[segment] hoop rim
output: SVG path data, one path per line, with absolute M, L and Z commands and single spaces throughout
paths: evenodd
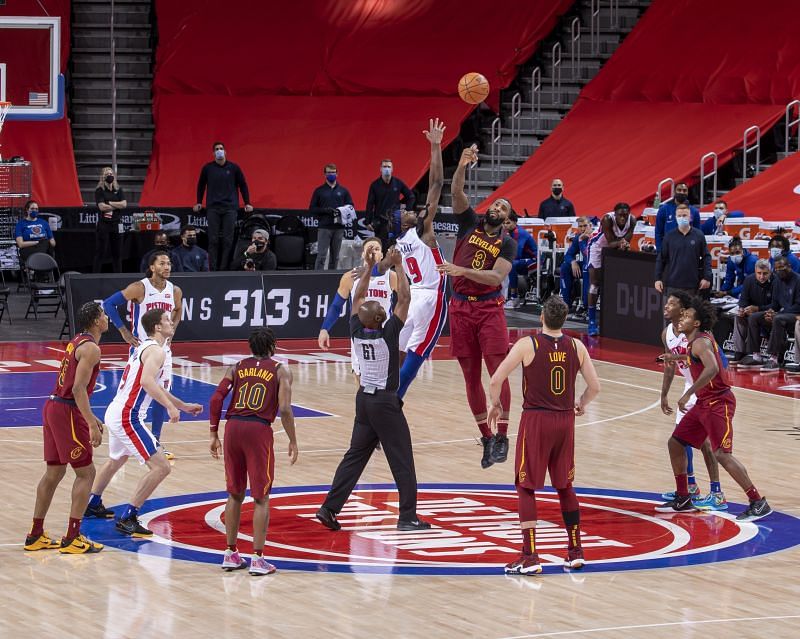
M 9 101 L 0 101 L 0 107 L 4 107 L 8 106 L 8 107 L 12 106 L 12 103 Z

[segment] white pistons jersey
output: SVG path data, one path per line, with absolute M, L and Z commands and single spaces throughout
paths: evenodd
M 149 278 L 145 278 L 140 280 L 144 286 L 144 295 L 143 300 L 140 304 L 133 301 L 128 302 L 128 312 L 131 319 L 131 325 L 130 329 L 132 334 L 141 340 L 147 339 L 147 335 L 141 324 L 141 318 L 144 313 L 155 308 L 159 308 L 171 313 L 175 307 L 174 286 L 171 282 L 167 280 L 165 288 L 160 291 L 154 287 Z
M 366 301 L 376 301 L 385 309 L 387 316 L 391 313 L 392 291 L 390 281 L 390 269 L 382 274 L 378 274 L 377 267 L 374 267 L 367 293 L 365 297 Z M 359 278 L 354 278 L 350 296 L 351 306 L 353 302 L 353 296 L 358 286 Z
M 441 281 L 445 276 L 437 270 L 437 265 L 444 263 L 438 243 L 435 247 L 428 246 L 420 237 L 417 226 L 407 230 L 404 234 L 397 238 L 396 246 L 401 253 L 404 261 L 405 271 L 410 280 L 412 289 L 423 289 L 436 290 L 440 287 Z
M 665 333 L 665 340 L 667 348 L 670 353 L 677 354 L 686 355 L 688 360 L 688 341 L 686 337 L 683 333 L 676 333 L 671 322 L 667 326 Z M 684 378 L 684 393 L 693 385 L 694 381 L 690 368 L 687 361 L 682 360 L 675 363 L 676 368 Z M 687 411 L 695 404 L 697 396 L 693 395 L 687 404 Z M 676 409 L 676 424 L 686 414 Z
M 163 349 L 153 338 L 147 338 L 135 348 L 126 365 L 116 394 L 108 410 L 122 413 L 123 422 L 127 419 L 143 422 L 148 408 L 152 399 L 145 391 L 141 381 L 143 370 L 141 356 L 147 348 Z M 164 372 L 163 365 L 156 378 L 163 385 Z
M 603 231 L 602 219 L 600 224 L 589 240 L 589 265 L 595 268 L 600 268 L 602 265 L 602 249 L 608 245 L 608 241 Z M 632 215 L 629 215 L 625 225 L 621 230 L 617 225 L 614 212 L 609 212 L 605 217 L 610 217 L 612 232 L 616 239 L 624 238 L 628 233 L 631 228 L 631 225 L 635 223 Z

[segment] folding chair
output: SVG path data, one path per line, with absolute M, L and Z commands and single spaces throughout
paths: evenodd
M 26 267 L 29 273 L 29 283 L 30 299 L 25 318 L 27 319 L 32 310 L 37 320 L 39 307 L 54 308 L 54 318 L 57 314 L 62 300 L 59 288 L 60 273 L 58 265 L 54 258 L 45 253 L 34 253 L 27 258 Z

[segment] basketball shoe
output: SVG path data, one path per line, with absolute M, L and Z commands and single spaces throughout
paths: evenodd
M 175 455 L 162 446 L 162 452 L 165 458 L 169 461 L 171 461 L 175 459 Z
M 60 547 L 60 542 L 52 539 L 48 536 L 46 532 L 44 532 L 40 535 L 37 536 L 27 535 L 24 546 L 24 551 L 34 551 L 52 549 L 56 549 Z
M 493 452 L 495 441 L 495 435 L 488 437 L 482 436 L 480 441 L 483 447 L 483 455 L 481 461 L 481 467 L 485 469 L 492 465 L 494 463 Z
M 153 532 L 141 525 L 136 515 L 123 519 L 116 520 L 115 526 L 118 531 L 135 538 L 139 538 L 152 536 Z
M 689 493 L 693 500 L 701 499 L 701 495 L 699 487 L 697 484 L 689 484 Z M 661 498 L 669 501 L 674 500 L 677 496 L 677 492 L 674 491 L 670 492 L 665 492 L 661 494 Z
M 84 518 L 88 518 L 109 519 L 114 518 L 115 514 L 113 510 L 106 508 L 101 500 L 100 503 L 94 506 L 90 504 L 88 505 L 84 514 Z
M 417 518 L 418 519 L 412 520 L 398 520 L 397 529 L 403 531 L 409 531 L 426 530 L 431 528 L 431 523 L 421 520 Z
M 525 554 L 523 553 L 514 561 L 505 565 L 504 570 L 505 574 L 529 575 L 536 574 L 540 574 L 543 570 L 539 559 L 538 554 Z
M 263 556 L 253 555 L 249 570 L 249 574 L 255 576 L 268 575 L 276 572 L 276 567 L 267 561 Z
M 91 541 L 80 533 L 78 536 L 70 540 L 62 539 L 59 550 L 59 553 L 64 554 L 76 554 L 99 553 L 104 547 L 104 545 Z
M 693 499 L 693 504 L 698 510 L 713 511 L 723 511 L 728 509 L 728 505 L 724 493 L 720 492 L 712 493 L 700 498 Z
M 770 514 L 773 511 L 763 496 L 760 500 L 751 500 L 747 509 L 736 517 L 736 521 L 745 522 L 755 521 L 763 518 Z
M 243 569 L 248 567 L 246 560 L 243 559 L 238 551 L 233 551 L 228 548 L 225 551 L 221 568 L 229 572 L 231 571 Z
M 336 513 L 325 507 L 320 507 L 315 516 L 324 526 L 333 531 L 337 531 L 341 529 L 341 524 L 337 521 Z
M 573 570 L 579 570 L 583 568 L 585 564 L 584 554 L 581 547 L 577 547 L 569 550 L 568 555 L 564 563 L 564 567 Z
M 676 496 L 675 498 L 655 507 L 655 511 L 664 513 L 679 512 L 694 512 L 696 509 L 693 504 L 691 496 Z
M 497 433 L 495 436 L 494 446 L 491 455 L 491 459 L 493 463 L 502 463 L 507 460 L 509 445 L 508 437 L 504 434 Z

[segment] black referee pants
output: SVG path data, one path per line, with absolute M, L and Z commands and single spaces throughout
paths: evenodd
M 394 391 L 377 391 L 373 396 L 360 389 L 356 397 L 356 413 L 350 446 L 337 469 L 329 492 L 323 506 L 336 513 L 340 512 L 355 486 L 375 449 L 376 444 L 380 441 L 399 492 L 399 519 L 405 521 L 416 521 L 417 485 L 409 427 L 402 411 L 402 401 Z

